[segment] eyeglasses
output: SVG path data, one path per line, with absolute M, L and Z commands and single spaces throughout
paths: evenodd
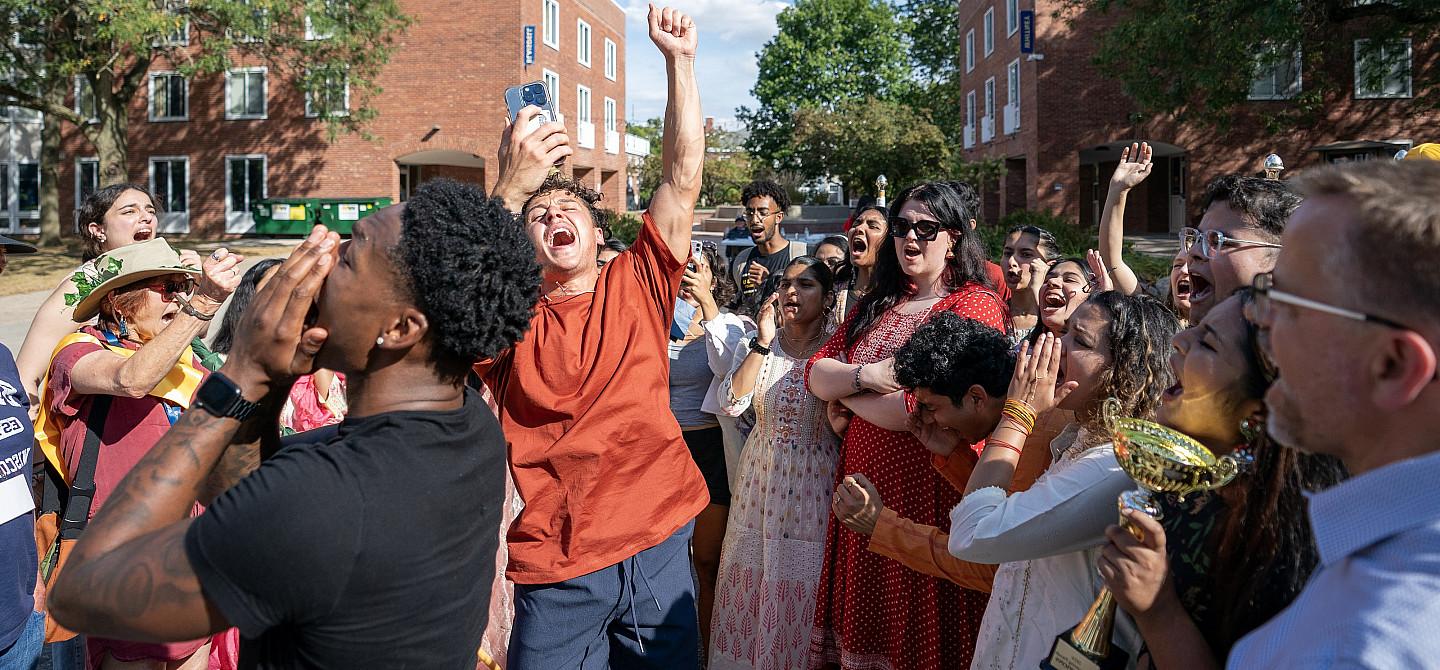
M 1413 329 L 1390 319 L 1305 298 L 1273 288 L 1273 272 L 1257 274 L 1251 284 L 1255 293 L 1254 304 L 1255 321 L 1266 322 L 1272 315 L 1273 303 L 1280 303 L 1313 310 L 1357 321 L 1374 323 L 1401 330 L 1413 330 Z
M 151 282 L 143 285 L 143 287 L 161 294 L 164 301 L 175 301 L 177 296 L 187 294 L 193 291 L 194 283 L 192 279 L 187 278 L 182 280 L 172 279 Z
M 746 208 L 743 215 L 746 220 L 755 219 L 764 220 L 776 213 L 768 210 L 758 210 Z
M 900 217 L 889 217 L 889 236 L 896 238 L 905 238 L 913 230 L 918 241 L 931 241 L 935 240 L 940 230 L 946 228 L 944 224 L 934 220 L 921 220 L 912 222 Z
M 1234 247 L 1246 246 L 1282 249 L 1282 244 L 1231 237 L 1218 230 L 1201 231 L 1192 227 L 1185 227 L 1180 230 L 1179 237 L 1182 252 L 1186 252 L 1199 242 L 1201 255 L 1207 259 L 1214 259 L 1221 248 L 1228 245 Z

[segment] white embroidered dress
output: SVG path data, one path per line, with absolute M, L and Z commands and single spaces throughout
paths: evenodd
M 809 393 L 804 380 L 805 361 L 788 354 L 777 339 L 758 372 L 753 394 L 733 399 L 728 375 L 722 385 L 723 413 L 736 417 L 753 403 L 757 421 L 744 446 L 732 494 L 727 533 L 722 548 L 712 620 L 709 655 L 709 669 L 755 668 L 782 669 L 805 667 L 815 612 L 815 594 L 821 571 L 839 444 L 826 419 L 824 403 Z M 746 346 L 736 352 L 731 374 L 750 352 Z

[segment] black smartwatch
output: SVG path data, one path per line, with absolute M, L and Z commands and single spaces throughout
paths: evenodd
M 210 375 L 197 391 L 195 406 L 201 408 L 219 418 L 231 418 L 242 421 L 250 416 L 259 408 L 259 404 L 246 401 L 239 386 L 218 371 Z
M 767 356 L 771 354 L 771 348 L 763 345 L 759 344 L 758 339 L 751 339 L 749 346 L 749 350 L 763 356 Z

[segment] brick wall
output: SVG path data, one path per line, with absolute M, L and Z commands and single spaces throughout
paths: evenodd
M 209 237 L 221 234 L 225 227 L 226 155 L 263 155 L 267 163 L 267 194 L 272 197 L 400 197 L 398 162 L 426 163 L 422 177 L 445 175 L 494 187 L 496 151 L 506 117 L 503 93 L 506 87 L 541 79 L 542 67 L 561 75 L 560 107 L 575 137 L 575 84 L 585 82 L 592 90 L 592 118 L 602 126 L 604 97 L 615 99 L 622 135 L 624 100 L 624 13 L 612 0 L 560 0 L 560 49 L 543 45 L 542 0 L 507 3 L 460 0 L 402 0 L 401 7 L 414 21 L 401 38 L 378 82 L 383 92 L 369 103 L 380 115 L 365 128 L 372 138 L 346 133 L 330 139 L 324 122 L 304 116 L 304 100 L 281 72 L 267 72 L 267 116 L 259 120 L 224 119 L 225 75 L 200 76 L 189 82 L 187 121 L 150 122 L 147 114 L 148 94 L 138 94 L 130 109 L 128 178 L 147 184 L 151 156 L 181 156 L 189 158 L 190 234 Z M 75 160 L 95 154 L 78 129 L 66 124 L 60 180 L 62 221 L 69 221 L 75 201 Z M 617 154 L 604 153 L 602 127 L 594 150 L 578 150 L 571 163 L 601 171 L 624 171 L 623 145 Z M 592 27 L 592 68 L 577 64 L 576 18 L 584 18 Z M 523 25 L 536 25 L 536 64 L 525 68 L 522 54 Z M 604 38 L 617 43 L 617 77 L 613 82 L 604 77 Z M 623 183 L 610 183 L 605 195 L 608 202 L 623 203 Z M 352 91 L 352 107 L 359 106 L 358 91 Z

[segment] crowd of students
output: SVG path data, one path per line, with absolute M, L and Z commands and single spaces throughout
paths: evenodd
M 845 232 L 796 255 L 780 229 L 789 204 L 784 188 L 762 180 L 744 188 L 745 227 L 755 245 L 732 259 L 690 238 L 705 152 L 694 66 L 696 26 L 684 13 L 651 7 L 649 34 L 666 60 L 668 91 L 662 179 L 632 245 L 610 241 L 598 193 L 552 169 L 572 152 L 563 124 L 530 124 L 539 110 L 527 107 L 501 139 L 499 180 L 490 194 L 451 180 L 426 181 L 407 202 L 358 221 L 349 241 L 318 226 L 291 255 L 239 270 L 244 259 L 221 248 L 203 258 L 156 237 L 155 199 L 140 185 L 118 184 L 93 193 L 79 212 L 88 260 L 42 306 L 17 359 L 0 346 L 0 668 L 983 668 L 1070 667 L 1052 656 L 1103 591 L 1121 607 L 1108 642 L 1123 667 L 1429 667 L 1439 655 L 1440 499 L 1430 482 L 1440 474 L 1440 275 L 1425 268 L 1440 252 L 1440 162 L 1422 159 L 1317 168 L 1293 181 L 1226 175 L 1209 182 L 1198 225 L 1182 230 L 1171 273 L 1154 298 L 1120 254 L 1126 194 L 1150 174 L 1149 146 L 1130 146 L 1112 177 L 1095 252 L 1063 258 L 1052 232 L 1029 225 L 1009 230 L 996 263 L 979 242 L 977 191 L 962 182 L 924 182 L 856 210 Z M 1116 418 L 1153 420 L 1244 466 L 1228 486 L 1116 515 L 1118 495 L 1137 486 L 1120 464 L 1112 431 Z M 33 249 L 0 237 L 0 259 Z

